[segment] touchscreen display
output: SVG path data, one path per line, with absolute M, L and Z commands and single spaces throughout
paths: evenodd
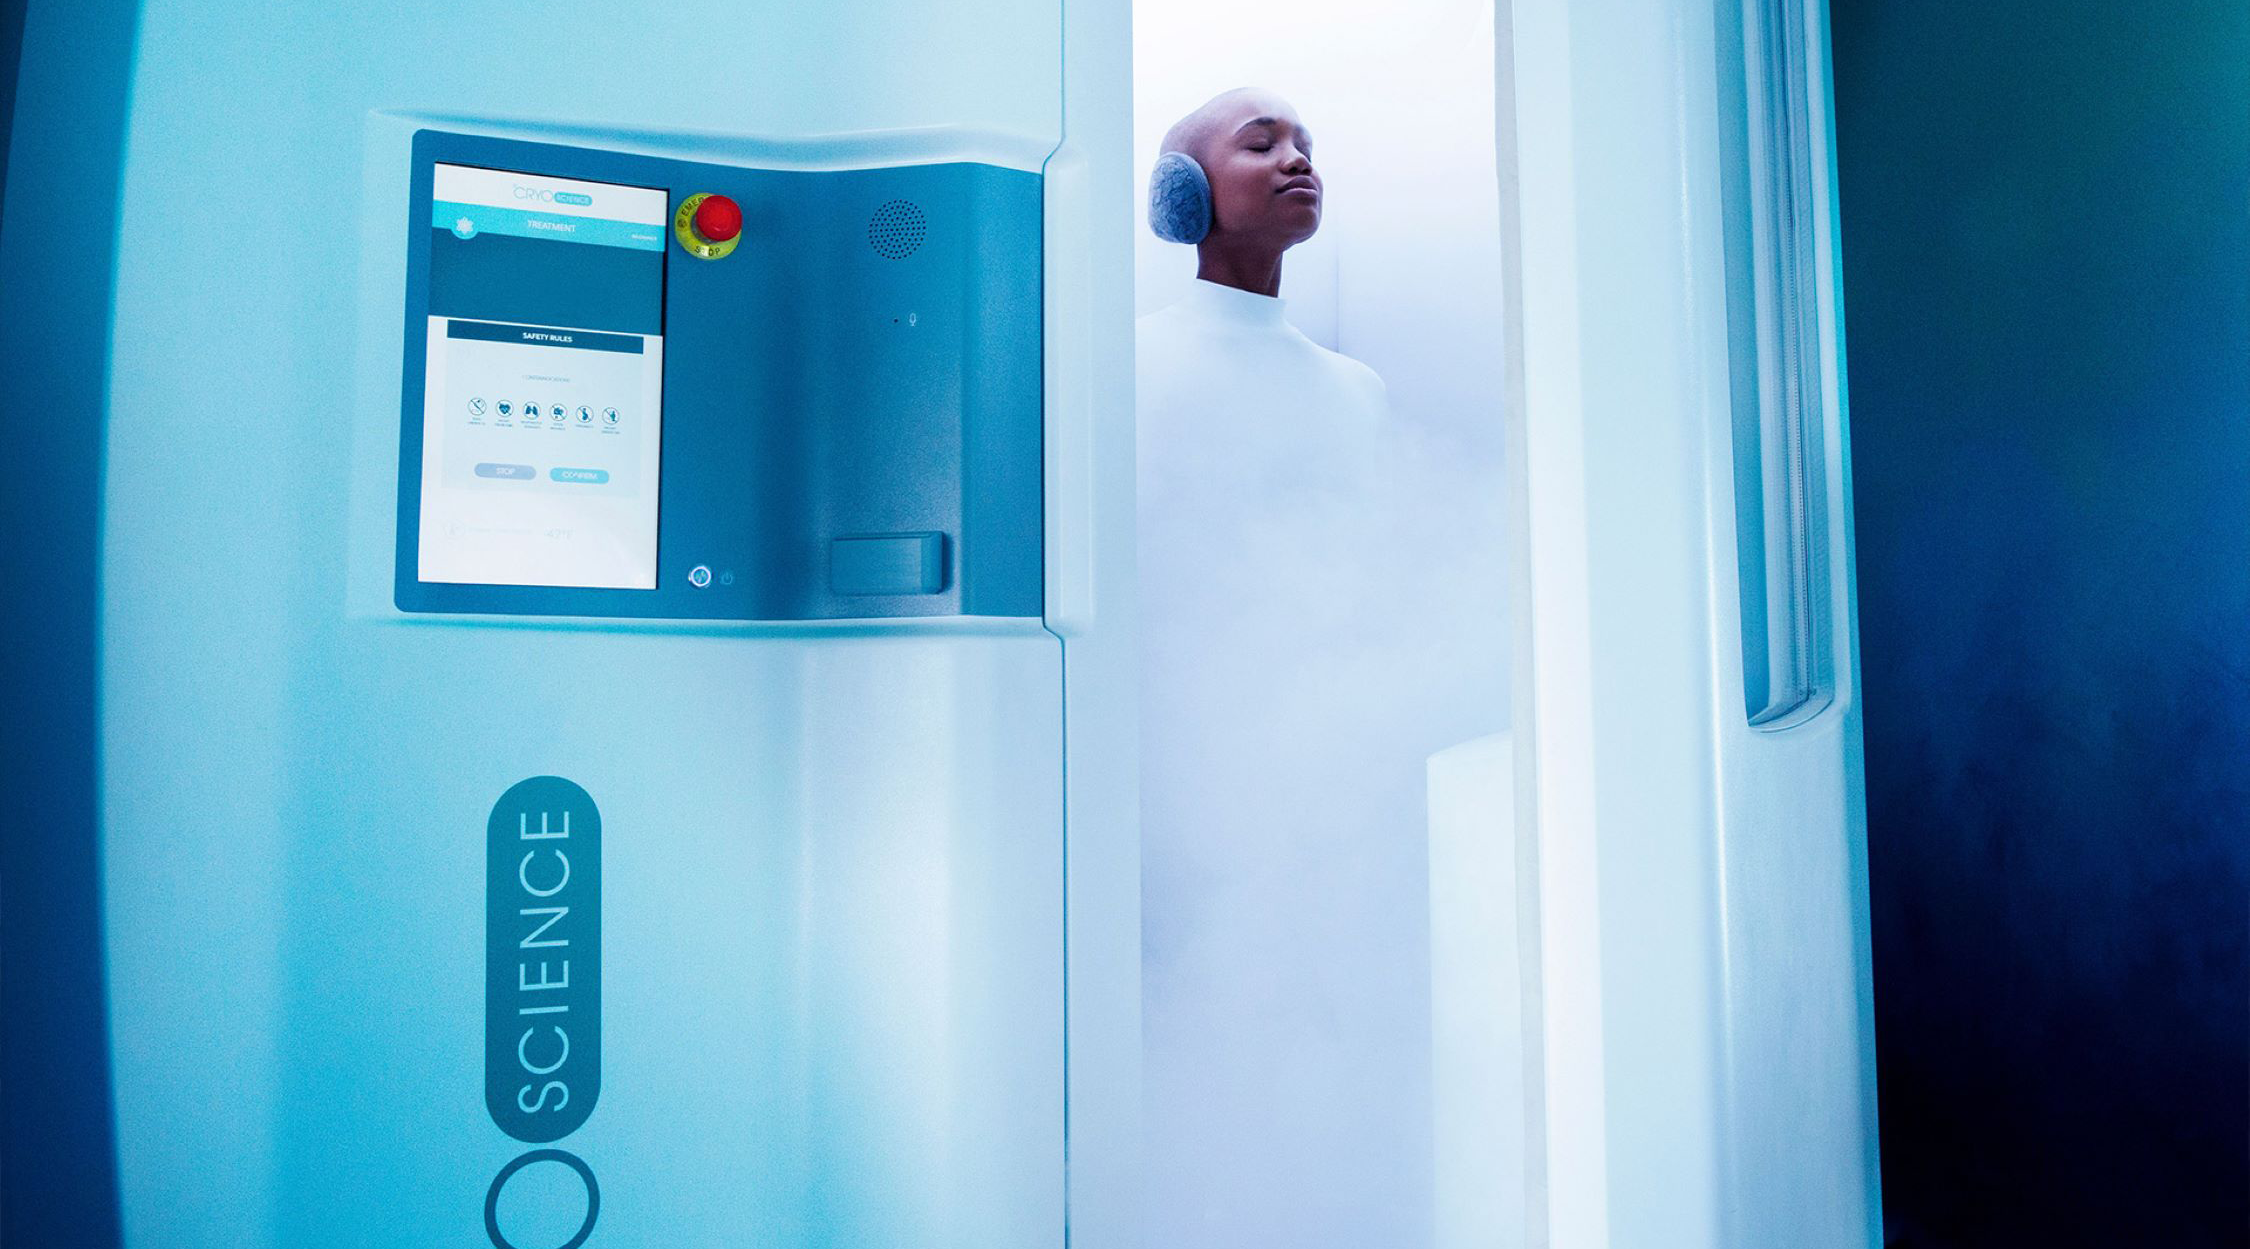
M 418 574 L 426 582 L 634 589 L 656 587 L 666 191 L 440 163 L 433 172 Z

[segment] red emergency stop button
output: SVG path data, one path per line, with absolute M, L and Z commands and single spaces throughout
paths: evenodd
M 711 193 L 697 193 L 682 200 L 674 216 L 674 234 L 683 249 L 700 259 L 713 260 L 723 259 L 732 252 L 740 241 L 743 225 L 743 215 L 739 204 L 727 196 Z
M 712 194 L 705 197 L 693 215 L 693 224 L 697 234 L 714 243 L 730 241 L 741 232 L 742 216 L 739 205 L 730 198 L 723 195 Z

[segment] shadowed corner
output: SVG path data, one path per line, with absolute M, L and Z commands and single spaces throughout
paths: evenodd
M 69 10 L 48 5 L 35 20 L 72 23 L 67 55 L 22 61 L 31 15 L 26 4 L 0 5 L 0 129 L 10 157 L 0 169 L 0 410 L 10 414 L 13 461 L 0 505 L 0 582 L 8 587 L 7 644 L 0 652 L 10 749 L 0 753 L 0 789 L 12 802 L 8 827 L 0 836 L 0 1218 L 0 1243 L 105 1247 L 120 1243 L 104 968 L 97 754 L 98 545 L 109 311 L 116 250 L 82 229 L 84 204 L 114 204 L 119 191 L 126 101 L 138 7 L 100 0 Z

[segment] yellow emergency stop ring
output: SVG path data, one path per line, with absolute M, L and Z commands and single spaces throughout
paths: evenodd
M 716 242 L 706 239 L 695 230 L 693 222 L 698 208 L 712 193 L 697 193 L 684 198 L 675 214 L 673 225 L 675 237 L 688 253 L 704 260 L 718 260 L 726 257 L 736 248 L 742 236 L 739 232 L 732 238 Z

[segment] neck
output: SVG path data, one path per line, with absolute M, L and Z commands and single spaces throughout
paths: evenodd
M 1198 279 L 1268 297 L 1278 297 L 1281 272 L 1282 252 L 1207 242 L 1199 249 Z

